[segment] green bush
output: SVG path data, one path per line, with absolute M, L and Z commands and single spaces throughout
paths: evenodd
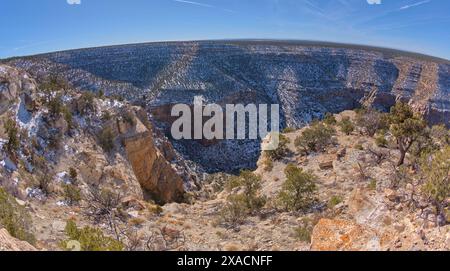
M 243 190 L 243 194 L 247 209 L 251 212 L 257 211 L 265 205 L 266 201 L 265 197 L 260 196 L 258 195 L 261 188 L 261 177 L 248 170 L 244 170 L 239 174 L 241 175 L 231 178 L 228 184 L 227 183 L 227 188 L 229 191 L 237 187 L 241 187 Z
M 69 86 L 68 82 L 64 78 L 56 76 L 52 76 L 46 80 L 41 84 L 40 85 L 40 89 L 46 92 L 50 92 L 57 91 L 65 90 L 69 88 Z
M 76 185 L 70 184 L 65 184 L 63 185 L 64 197 L 65 201 L 70 205 L 74 205 L 80 202 L 81 200 L 81 191 Z
M 362 144 L 357 144 L 353 147 L 355 147 L 355 149 L 363 151 L 361 150 L 364 150 L 364 148 Z
M 305 210 L 311 206 L 315 199 L 316 190 L 317 190 L 315 183 L 317 177 L 310 173 L 306 172 L 292 164 L 289 164 L 285 170 L 285 172 L 287 179 L 283 185 L 281 190 L 278 196 L 279 201 L 283 208 L 289 211 L 294 211 Z
M 103 99 L 105 95 L 103 90 L 99 90 L 97 93 L 97 97 L 100 99 Z
M 73 128 L 74 124 L 73 121 L 73 117 L 72 113 L 69 109 L 69 108 L 65 106 L 62 108 L 62 112 L 65 120 L 68 126 L 68 128 L 69 130 Z
M 220 213 L 221 222 L 229 224 L 234 227 L 239 225 L 243 223 L 248 215 L 249 211 L 247 207 L 246 199 L 244 194 L 240 194 L 238 195 L 230 195 L 227 200 L 223 208 Z
M 5 228 L 12 236 L 18 239 L 29 242 L 30 244 L 34 244 L 36 240 L 34 236 L 31 231 L 32 223 L 31 216 L 24 207 L 19 205 L 14 198 L 7 193 L 4 189 L 0 187 L 0 226 Z
M 355 127 L 350 118 L 351 117 L 343 117 L 339 124 L 338 124 L 341 130 L 344 134 L 349 135 L 355 130 Z
M 284 134 L 291 133 L 296 131 L 296 129 L 291 127 L 287 127 L 283 129 L 282 132 Z
M 425 180 L 425 184 L 423 188 L 423 192 L 429 197 L 437 208 L 440 214 L 443 214 L 446 200 L 450 197 L 450 147 L 448 144 L 444 149 L 436 151 L 433 155 L 424 158 L 421 167 L 422 174 L 422 178 Z
M 16 121 L 14 119 L 10 118 L 5 122 L 4 127 L 8 137 L 8 141 L 5 145 L 5 148 L 8 153 L 13 154 L 20 148 L 20 142 L 18 134 L 19 132 Z
M 77 181 L 78 175 L 76 169 L 72 167 L 70 167 L 69 170 L 69 176 L 72 182 L 73 183 L 77 183 Z
M 111 152 L 114 148 L 114 135 L 111 129 L 112 128 L 107 127 L 103 129 L 102 129 L 98 136 L 100 146 L 107 152 Z
M 80 243 L 81 247 L 80 246 L 81 251 L 124 251 L 124 244 L 121 242 L 109 237 L 105 236 L 103 232 L 99 228 L 86 227 L 79 229 L 76 224 L 73 220 L 69 220 L 66 225 L 65 231 L 68 238 L 69 239 L 62 242 L 61 247 L 64 249 L 71 250 L 68 246 L 70 243 L 70 241 L 76 241 Z
M 54 97 L 48 102 L 48 106 L 49 112 L 51 115 L 55 117 L 60 115 L 62 113 L 63 107 L 64 107 L 60 96 L 59 95 L 55 97 Z
M 342 196 L 332 196 L 329 201 L 328 203 L 328 207 L 331 209 L 335 207 L 337 205 L 343 202 L 343 200 Z
M 78 101 L 78 110 L 81 115 L 86 115 L 87 113 L 95 111 L 94 100 L 95 96 L 92 92 L 88 91 L 85 91 L 81 96 Z
M 42 192 L 43 193 L 48 196 L 51 192 L 51 186 L 52 178 L 48 172 L 49 171 L 45 171 L 45 172 L 37 176 L 37 179 L 36 188 L 40 189 Z
M 445 144 L 449 145 L 450 143 L 450 130 L 445 127 L 447 126 L 443 125 L 436 125 L 431 128 L 430 135 L 432 139 L 441 144 Z
M 108 121 L 112 119 L 112 116 L 110 112 L 109 111 L 105 111 L 102 116 L 101 119 L 104 121 Z
M 379 147 L 387 147 L 389 143 L 385 137 L 386 136 L 379 134 L 381 135 L 378 135 L 375 139 L 375 144 Z
M 303 242 L 310 243 L 311 241 L 312 233 L 315 225 L 318 221 L 317 217 L 312 219 L 308 218 L 303 218 L 301 221 L 301 225 L 295 228 L 294 229 L 294 236 L 299 240 Z
M 285 135 L 279 134 L 279 142 L 278 147 L 274 150 L 269 150 L 265 151 L 265 153 L 270 159 L 274 161 L 276 160 L 280 160 L 285 157 L 288 153 L 289 151 L 288 144 L 290 143 L 288 138 Z
M 311 227 L 307 226 L 299 226 L 294 229 L 294 234 L 297 239 L 303 242 L 309 243 L 311 242 L 312 232 L 313 229 Z
M 332 113 L 326 113 L 323 121 L 324 123 L 331 126 L 332 125 L 336 125 L 337 123 L 337 121 L 335 117 Z
M 362 129 L 367 135 L 372 137 L 380 130 L 387 129 L 388 125 L 387 114 L 383 113 L 371 108 L 367 109 L 363 109 L 356 111 L 356 115 L 355 122 L 357 126 L 362 128 Z
M 431 129 L 427 126 L 418 136 L 415 140 L 411 147 L 409 151 L 410 155 L 410 161 L 411 165 L 415 166 L 419 163 L 422 156 L 431 154 L 436 150 L 440 149 L 440 147 L 446 145 L 440 145 L 435 143 L 431 135 Z
M 400 152 L 400 157 L 397 166 L 403 165 L 405 160 L 406 155 L 409 151 L 413 144 L 418 140 L 425 130 L 426 124 L 422 117 L 414 113 L 412 109 L 408 104 L 399 102 L 391 110 L 389 117 L 390 124 L 390 130 L 391 134 L 395 137 L 397 144 L 398 149 Z
M 333 144 L 333 137 L 337 132 L 331 127 L 317 122 L 312 124 L 310 128 L 305 129 L 302 134 L 296 138 L 295 142 L 295 146 L 300 149 L 300 151 L 307 153 L 312 152 L 319 152 L 324 150 L 329 145 Z
M 220 215 L 222 222 L 228 223 L 234 226 L 240 224 L 245 220 L 246 216 L 250 215 L 258 211 L 266 205 L 266 197 L 259 195 L 261 187 L 261 177 L 248 170 L 243 170 L 240 175 L 230 178 L 226 186 L 227 190 L 230 191 L 238 187 L 242 189 L 239 194 L 233 194 L 228 197 L 227 202 L 223 209 L 221 210 Z

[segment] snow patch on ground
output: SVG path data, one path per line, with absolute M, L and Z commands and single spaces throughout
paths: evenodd
M 32 113 L 31 113 L 27 110 L 24 102 L 23 99 L 20 99 L 20 102 L 17 114 L 17 119 L 19 120 L 18 122 L 23 124 L 25 125 L 29 124 L 32 119 Z
M 32 188 L 28 187 L 25 191 L 27 195 L 27 197 L 31 198 L 35 198 L 36 199 L 41 200 L 45 199 L 45 194 L 40 189 L 36 188 Z
M 0 161 L 0 165 L 4 167 L 7 171 L 12 172 L 16 171 L 17 169 L 17 167 L 15 163 L 8 157 L 7 156 L 4 160 Z
M 20 128 L 27 130 L 29 136 L 35 135 L 37 133 L 43 112 L 39 111 L 34 115 L 32 114 L 24 108 L 24 106 L 22 102 L 18 109 L 17 114 L 16 120 Z
M 8 141 L 0 138 L 0 150 L 4 148 L 3 147 L 7 142 Z
M 56 204 L 57 206 L 62 207 L 68 206 L 68 205 L 66 201 L 59 200 L 61 201 L 57 201 Z
M 62 171 L 62 172 L 57 173 L 55 177 L 55 181 L 59 183 L 70 184 L 71 184 L 71 179 L 70 181 L 69 175 L 66 171 Z

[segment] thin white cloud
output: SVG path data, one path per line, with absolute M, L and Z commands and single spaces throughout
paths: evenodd
M 432 1 L 430 0 L 423 0 L 425 1 L 421 1 L 413 4 L 407 5 L 404 6 L 399 9 L 402 10 L 409 9 L 409 8 L 418 6 L 429 3 L 430 2 Z
M 67 3 L 70 5 L 80 5 L 81 4 L 81 0 L 67 0 Z
M 215 7 L 212 5 L 206 4 L 198 2 L 182 0 L 172 0 L 179 3 L 181 3 L 193 5 L 204 7 L 211 8 Z
M 182 0 L 173 0 L 174 2 L 191 5 L 208 8 L 213 8 L 222 10 L 227 12 L 234 13 L 235 13 L 235 11 L 230 9 L 221 8 L 216 6 L 204 3 L 192 1 Z
M 374 4 L 378 5 L 382 4 L 382 0 L 367 0 L 367 3 L 371 5 L 375 5 Z

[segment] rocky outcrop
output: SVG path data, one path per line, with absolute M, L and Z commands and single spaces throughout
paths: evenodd
M 14 105 L 20 98 L 24 110 L 33 111 L 36 105 L 36 83 L 29 75 L 24 72 L 14 68 L 4 65 L 0 65 L 0 115 L 4 113 Z
M 69 126 L 65 116 L 49 116 L 44 106 L 38 106 L 38 97 L 37 84 L 28 74 L 21 70 L 13 67 L 0 65 L 0 138 L 4 139 L 3 121 L 8 118 L 16 119 L 19 126 L 28 131 L 29 136 L 35 139 L 36 144 L 44 148 L 55 138 L 54 142 L 77 141 L 78 145 L 76 150 L 71 150 L 70 146 L 55 145 L 56 148 L 42 152 L 44 158 L 51 164 L 61 158 L 65 152 L 72 152 L 66 159 L 77 169 L 77 173 L 86 184 L 95 186 L 110 185 L 127 193 L 142 199 L 142 189 L 151 198 L 161 203 L 183 200 L 184 186 L 189 187 L 190 175 L 183 171 L 186 167 L 176 165 L 177 155 L 169 142 L 155 136 L 145 111 L 140 108 L 116 101 L 93 98 L 89 101 L 83 98 L 81 94 L 74 90 L 67 90 L 64 101 L 72 115 L 73 126 L 69 135 Z M 99 147 L 97 141 L 99 132 L 107 128 L 111 131 L 115 147 L 121 142 L 124 148 L 115 148 L 114 152 L 106 152 Z M 17 165 L 8 162 L 9 158 L 0 153 L 0 160 L 6 169 L 11 168 L 10 164 L 15 165 L 11 171 L 17 170 Z M 111 115 L 108 120 L 101 119 L 104 111 Z M 69 170 L 60 165 L 62 172 Z M 34 171 L 30 163 L 29 172 Z
M 0 229 L 0 251 L 37 251 L 37 249 L 28 243 L 24 241 L 21 241 L 11 236 L 6 229 Z
M 151 131 L 151 127 L 146 127 L 138 118 L 134 117 L 133 125 L 118 122 L 118 129 L 121 134 L 124 147 L 129 161 L 139 182 L 144 190 L 148 193 L 150 197 L 160 203 L 165 203 L 174 201 L 179 202 L 183 200 L 184 190 L 184 183 L 183 179 L 172 165 L 155 145 L 153 136 Z
M 380 246 L 376 232 L 369 228 L 347 220 L 341 220 L 321 219 L 314 229 L 312 235 L 311 251 L 356 251 L 379 250 Z

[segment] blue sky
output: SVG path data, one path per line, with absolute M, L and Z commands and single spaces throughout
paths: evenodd
M 18 0 L 0 0 L 0 58 L 76 48 L 128 43 L 171 40 L 230 39 L 245 38 L 268 39 L 302 39 L 373 45 L 419 52 L 450 59 L 450 1 L 446 0 L 188 0 Z

